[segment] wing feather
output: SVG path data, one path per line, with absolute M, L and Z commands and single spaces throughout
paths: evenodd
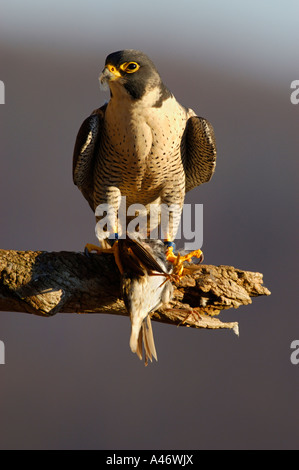
M 89 117 L 85 119 L 80 128 L 76 139 L 73 156 L 73 181 L 78 187 L 88 202 L 92 210 L 95 211 L 93 194 L 94 188 L 94 183 L 93 179 L 94 175 L 94 167 L 98 157 L 98 150 L 103 129 L 106 106 L 105 105 L 94 111 Z
M 203 118 L 197 116 L 193 116 L 188 119 L 186 128 L 185 151 L 186 192 L 187 192 L 203 183 L 208 182 L 211 178 L 215 170 L 216 162 L 216 145 L 213 127 L 210 122 Z

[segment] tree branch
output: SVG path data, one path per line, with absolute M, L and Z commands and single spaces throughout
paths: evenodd
M 72 252 L 57 252 L 0 250 L 0 311 L 24 312 L 44 316 L 51 316 L 57 313 L 98 313 L 128 315 L 120 296 L 120 276 L 112 255 L 85 254 Z M 243 271 L 230 266 L 222 266 L 200 265 L 192 275 L 186 275 L 174 289 L 174 297 L 169 306 L 153 313 L 152 319 L 166 323 L 202 328 L 229 328 L 238 333 L 238 323 L 223 323 L 216 317 L 221 310 L 238 307 L 252 303 L 251 297 L 270 295 L 270 291 L 263 285 L 263 276 L 259 273 Z

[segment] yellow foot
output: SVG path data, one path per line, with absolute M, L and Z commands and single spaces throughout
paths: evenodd
M 177 256 L 173 252 L 173 247 L 171 246 L 167 249 L 166 256 L 167 260 L 172 263 L 173 263 L 174 266 L 173 271 L 174 274 L 180 276 L 178 277 L 183 277 L 188 269 L 184 264 L 186 262 L 191 262 L 192 258 L 198 258 L 200 263 L 203 259 L 203 252 L 199 249 L 191 252 L 186 255 L 182 256 L 181 256 L 179 252 Z
M 92 252 L 96 252 L 97 254 L 108 253 L 113 253 L 113 247 L 105 240 L 101 241 L 102 245 L 103 246 L 99 246 L 89 243 L 86 244 L 84 250 L 85 254 L 87 254 L 87 255 Z
M 118 245 L 118 241 L 116 240 L 112 246 L 105 240 L 103 241 L 102 242 L 102 247 L 92 244 L 88 243 L 85 247 L 85 254 L 88 254 L 94 251 L 98 254 L 106 253 L 114 255 L 115 261 L 121 274 L 124 272 L 123 267 L 120 260 L 119 253 Z

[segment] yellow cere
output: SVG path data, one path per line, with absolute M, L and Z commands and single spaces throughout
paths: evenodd
M 119 71 L 118 71 L 116 67 L 110 64 L 107 64 L 106 67 L 111 73 L 117 77 L 121 77 L 121 75 Z

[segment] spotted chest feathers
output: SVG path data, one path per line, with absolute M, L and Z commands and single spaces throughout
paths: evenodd
M 122 100 L 122 106 L 118 106 L 112 99 L 108 104 L 105 117 L 105 137 L 101 149 L 102 172 L 109 172 L 113 179 L 113 183 L 120 188 L 122 194 L 127 196 L 139 194 L 141 203 L 148 203 L 157 198 L 165 184 L 171 182 L 184 187 L 184 175 L 181 152 L 181 144 L 187 120 L 187 111 L 172 97 L 167 98 L 160 106 L 154 106 L 160 97 L 156 90 L 152 90 L 138 102 L 126 101 Z

